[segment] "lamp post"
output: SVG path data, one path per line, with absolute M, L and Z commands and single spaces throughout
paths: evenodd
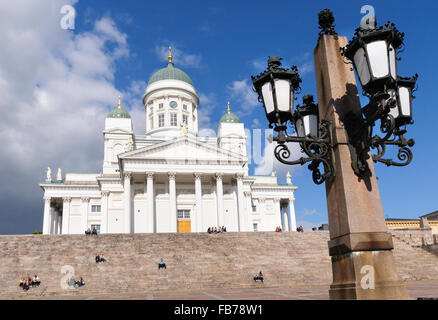
M 266 104 L 269 93 L 284 90 L 296 93 L 297 87 L 291 79 L 288 84 L 274 89 L 276 74 L 272 70 L 281 67 L 277 62 L 274 66 L 268 62 L 268 70 L 252 78 L 255 91 L 259 94 L 259 101 L 263 103 L 270 127 L 275 126 L 274 130 L 278 135 L 272 139 L 279 144 L 275 149 L 276 158 L 286 164 L 303 164 L 309 161 L 315 184 L 325 182 L 326 188 L 330 238 L 328 245 L 332 262 L 333 280 L 329 291 L 331 299 L 408 299 L 407 291 L 396 272 L 393 250 L 392 236 L 387 230 L 373 162 L 382 162 L 388 165 L 403 166 L 409 164 L 413 155 L 408 147 L 414 146 L 414 141 L 405 139 L 406 125 L 412 123 L 412 101 L 417 75 L 411 78 L 400 78 L 397 73 L 397 53 L 403 45 L 404 34 L 398 32 L 390 22 L 384 27 L 367 30 L 357 29 L 355 37 L 347 44 L 346 37 L 338 36 L 334 28 L 334 16 L 328 8 L 319 13 L 319 38 L 314 53 L 318 98 L 318 106 L 313 101 L 313 97 L 308 95 L 303 98 L 303 105 L 293 109 L 293 103 L 287 104 L 282 100 L 283 105 L 273 99 L 271 104 Z M 309 157 L 292 161 L 286 159 L 292 156 L 287 146 L 288 142 L 297 142 Z M 354 74 L 348 63 L 354 66 L 365 95 L 370 98 L 369 104 L 361 108 Z M 388 145 L 399 146 L 399 162 L 382 158 Z M 383 138 L 373 134 L 373 127 L 379 122 Z M 295 127 L 295 134 L 287 135 L 288 122 Z M 320 173 L 318 167 L 322 162 L 325 174 Z M 373 147 L 379 152 L 372 156 L 370 151 Z M 298 73 L 297 67 L 292 67 L 290 73 Z
M 268 58 L 268 69 L 257 76 L 252 76 L 254 89 L 258 94 L 258 99 L 263 105 L 266 116 L 269 122 L 269 127 L 274 129 L 277 134 L 273 139 L 278 144 L 275 149 L 274 154 L 279 161 L 285 164 L 292 165 L 299 164 L 303 165 L 308 162 L 311 162 L 308 167 L 312 172 L 313 181 L 317 184 L 321 184 L 325 181 L 333 176 L 334 172 L 330 157 L 331 143 L 329 132 L 329 122 L 326 121 L 319 123 L 318 109 L 316 104 L 314 103 L 312 95 L 307 95 L 303 97 L 303 106 L 298 105 L 294 113 L 294 102 L 296 94 L 300 92 L 300 86 L 301 80 L 299 76 L 297 67 L 293 66 L 289 69 L 280 67 L 282 58 L 274 56 Z M 288 160 L 292 155 L 286 143 L 299 143 L 302 149 L 307 156 L 293 161 Z M 288 124 L 295 128 L 295 132 L 292 136 L 288 134 Z M 321 173 L 320 167 L 321 163 L 323 168 L 323 173 Z

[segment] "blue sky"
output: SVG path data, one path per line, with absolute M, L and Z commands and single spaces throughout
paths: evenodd
M 438 69 L 436 55 L 438 46 L 432 35 L 438 4 L 430 1 L 418 1 L 414 4 L 400 1 L 331 1 L 280 1 L 274 4 L 263 1 L 168 1 L 164 2 L 138 1 L 63 1 L 59 0 L 37 5 L 25 1 L 22 5 L 0 4 L 0 41 L 11 44 L 0 56 L 0 88 L 6 93 L 0 107 L 4 116 L 2 160 L 0 174 L 4 182 L 1 191 L 0 233 L 27 233 L 41 228 L 43 207 L 42 191 L 37 184 L 43 180 L 46 166 L 62 167 L 64 172 L 100 172 L 103 154 L 102 131 L 105 113 L 115 106 L 118 93 L 122 95 L 124 105 L 132 114 L 135 133 L 143 133 L 144 114 L 141 108 L 142 93 L 151 74 L 166 64 L 166 46 L 173 45 L 175 65 L 190 75 L 201 98 L 201 126 L 216 129 L 219 119 L 226 111 L 226 102 L 231 100 L 231 110 L 238 115 L 247 128 L 264 130 L 267 126 L 263 111 L 250 90 L 250 76 L 262 72 L 269 55 L 283 56 L 285 65 L 298 65 L 303 82 L 299 103 L 304 93 L 316 94 L 313 61 L 313 51 L 318 37 L 317 16 L 319 11 L 327 7 L 334 11 L 336 31 L 350 39 L 363 18 L 360 12 L 362 5 L 373 5 L 379 26 L 390 19 L 405 35 L 406 49 L 399 64 L 399 74 L 403 76 L 420 75 L 413 108 L 415 124 L 409 127 L 407 137 L 415 139 L 414 160 L 408 167 L 398 168 L 375 164 L 385 217 L 412 218 L 437 210 L 438 178 L 435 161 L 438 157 L 435 122 L 438 112 L 435 106 L 435 73 Z M 298 186 L 295 206 L 298 223 L 308 227 L 327 222 L 325 187 L 314 185 L 308 169 L 277 167 L 280 182 L 285 182 L 285 172 L 291 170 L 293 183 Z M 59 27 L 60 7 L 71 2 L 76 11 L 75 30 L 63 30 Z M 258 164 L 251 164 L 250 173 L 257 173 Z M 73 84 L 62 86 L 71 79 Z

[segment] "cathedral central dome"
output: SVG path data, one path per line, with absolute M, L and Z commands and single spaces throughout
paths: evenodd
M 157 71 L 153 74 L 149 80 L 148 85 L 149 85 L 154 82 L 162 80 L 179 80 L 187 83 L 193 86 L 194 86 L 193 82 L 192 81 L 188 75 L 183 71 L 175 67 L 174 66 L 172 62 L 169 62 L 166 68 L 163 68 Z

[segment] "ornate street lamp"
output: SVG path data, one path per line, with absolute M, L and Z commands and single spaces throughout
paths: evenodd
M 356 29 L 355 35 L 343 52 L 344 56 L 351 60 L 364 92 L 371 96 L 379 93 L 386 92 L 386 87 L 394 83 L 397 79 L 397 52 L 403 45 L 404 33 L 400 33 L 393 24 L 388 22 L 384 27 L 377 28 L 365 29 L 360 28 Z
M 280 68 L 282 58 L 274 56 L 268 58 L 268 69 L 256 77 L 252 77 L 254 83 L 254 87 L 259 97 L 259 102 L 262 102 L 268 119 L 270 128 L 274 124 L 277 129 L 284 129 L 285 123 L 292 120 L 294 100 L 295 100 L 295 94 L 299 92 L 301 80 L 298 74 L 296 65 L 290 69 Z
M 293 65 L 291 69 L 281 68 L 281 58 L 277 57 L 269 57 L 268 62 L 268 69 L 257 76 L 252 76 L 252 81 L 259 100 L 263 105 L 271 129 L 275 125 L 274 131 L 279 134 L 271 139 L 279 144 L 275 148 L 274 153 L 277 159 L 284 164 L 293 165 L 303 165 L 308 162 L 311 162 L 308 167 L 312 172 L 313 181 L 317 184 L 321 184 L 335 175 L 331 159 L 331 140 L 329 130 L 330 123 L 327 121 L 319 122 L 317 105 L 314 103 L 312 94 L 303 96 L 303 106 L 297 105 L 295 113 L 293 109 L 294 105 L 295 96 L 300 90 L 299 84 L 301 83 L 297 67 Z M 285 143 L 299 143 L 303 151 L 308 157 L 290 161 L 291 152 Z M 295 126 L 295 135 L 287 135 L 288 123 Z M 323 167 L 323 172 L 322 174 L 320 168 L 321 163 Z
M 405 78 L 398 76 L 397 69 L 398 54 L 404 45 L 404 33 L 400 33 L 392 23 L 388 22 L 385 26 L 377 28 L 375 24 L 368 29 L 360 28 L 356 29 L 355 35 L 345 48 L 341 48 L 342 55 L 349 59 L 353 65 L 362 87 L 364 95 L 370 98 L 369 104 L 362 108 L 363 118 L 350 117 L 347 127 L 356 128 L 355 133 L 350 135 L 351 144 L 355 146 L 358 155 L 357 164 L 353 164 L 353 168 L 360 168 L 354 171 L 361 177 L 365 171 L 365 156 L 369 148 L 377 149 L 377 154 L 372 156 L 375 162 L 381 162 L 387 165 L 404 166 L 409 164 L 412 159 L 412 151 L 407 147 L 411 147 L 416 143 L 411 139 L 407 140 L 403 136 L 407 131 L 401 127 L 412 123 L 412 100 L 418 74 L 411 78 Z M 395 145 L 399 147 L 398 157 L 399 161 L 394 161 L 390 159 L 383 159 L 387 145 Z M 379 120 L 383 137 L 377 135 L 373 136 L 373 128 Z

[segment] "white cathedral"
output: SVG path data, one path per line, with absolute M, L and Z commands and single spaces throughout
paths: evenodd
M 95 174 L 67 173 L 63 179 L 59 168 L 56 179 L 52 180 L 49 167 L 46 181 L 40 185 L 44 192 L 43 234 L 82 234 L 89 228 L 95 228 L 100 233 L 149 233 L 206 232 L 209 227 L 225 226 L 228 232 L 273 231 L 279 226 L 284 231 L 295 231 L 294 192 L 298 187 L 292 185 L 289 174 L 286 185 L 279 185 L 276 176 L 249 176 L 244 125 L 230 110 L 220 119 L 217 137 L 202 137 L 198 135 L 198 115 L 199 99 L 192 81 L 186 73 L 174 66 L 169 47 L 169 64 L 151 75 L 143 97 L 146 115 L 146 134 L 134 135 L 131 117 L 127 110 L 123 109 L 120 102 L 105 118 L 103 171 Z

